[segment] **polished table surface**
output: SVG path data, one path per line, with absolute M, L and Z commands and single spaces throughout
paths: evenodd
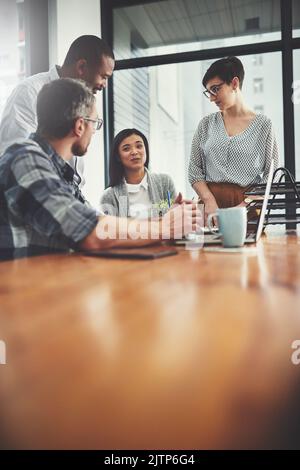
M 0 442 L 2 448 L 173 449 L 299 447 L 300 389 L 300 367 L 292 364 L 292 342 L 300 337 L 300 238 L 290 235 L 263 237 L 255 248 L 239 253 L 224 253 L 181 250 L 177 256 L 155 260 L 119 260 L 85 257 L 78 254 L 47 256 L 0 263 L 0 339 L 5 341 L 7 350 L 6 365 L 0 365 Z

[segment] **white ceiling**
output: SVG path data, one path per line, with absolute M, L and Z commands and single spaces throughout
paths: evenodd
M 118 12 L 134 34 L 139 38 L 139 47 L 152 47 L 230 37 L 259 33 L 280 31 L 280 0 L 164 0 L 158 2 L 118 9 Z M 300 2 L 295 0 L 294 22 L 299 28 L 300 22 Z M 247 29 L 247 20 L 259 21 L 259 28 Z

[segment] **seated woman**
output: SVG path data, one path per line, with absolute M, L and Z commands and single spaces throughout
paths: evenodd
M 165 174 L 157 174 L 153 173 L 148 170 L 149 162 L 149 147 L 147 139 L 141 131 L 134 129 L 125 129 L 118 133 L 113 142 L 111 151 L 109 172 L 110 176 L 110 187 L 105 190 L 100 201 L 101 208 L 106 214 L 122 217 L 127 217 L 146 218 L 160 215 L 161 211 L 167 210 L 170 205 L 176 199 L 176 193 L 174 184 L 171 178 Z M 176 202 L 179 202 L 177 197 Z
M 203 78 L 202 83 L 205 88 L 204 95 L 215 103 L 220 110 L 203 118 L 200 122 L 193 138 L 189 166 L 189 182 L 205 205 L 205 221 L 209 214 L 214 213 L 218 207 L 231 207 L 243 203 L 245 189 L 254 184 L 266 181 L 272 159 L 274 159 L 274 170 L 278 167 L 279 158 L 277 145 L 271 121 L 268 117 L 261 114 L 256 114 L 246 105 L 241 91 L 244 78 L 244 69 L 241 61 L 236 57 L 228 57 L 214 62 L 209 68 Z

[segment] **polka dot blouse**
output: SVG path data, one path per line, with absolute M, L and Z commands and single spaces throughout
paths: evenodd
M 227 132 L 224 123 L 221 112 L 216 112 L 205 117 L 200 122 L 193 138 L 188 172 L 189 176 L 189 181 L 191 185 L 199 181 L 236 183 L 241 186 L 246 186 L 250 184 L 264 182 L 266 181 L 272 157 L 274 160 L 274 168 L 278 167 L 279 161 L 278 148 L 271 120 L 267 117 L 261 114 L 257 114 L 244 131 L 234 136 L 230 137 Z

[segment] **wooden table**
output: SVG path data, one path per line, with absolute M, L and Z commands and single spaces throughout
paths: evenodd
M 150 261 L 100 259 L 76 255 L 39 257 L 0 263 L 0 338 L 7 344 L 7 365 L 0 365 L 0 439 L 2 448 L 170 449 L 299 447 L 300 387 L 300 366 L 291 364 L 292 342 L 300 337 L 300 239 L 295 236 L 276 236 L 260 241 L 256 250 L 242 253 L 220 253 L 181 250 L 178 256 Z

